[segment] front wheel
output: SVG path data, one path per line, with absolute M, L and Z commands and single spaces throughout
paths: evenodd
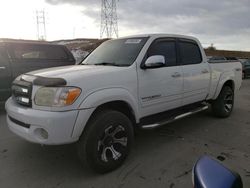
M 125 160 L 130 150 L 132 143 L 134 137 L 132 124 L 128 117 L 122 113 L 117 111 L 109 110 L 104 110 L 94 115 L 88 124 L 86 129 L 80 139 L 78 145 L 78 150 L 79 156 L 82 162 L 86 165 L 86 164 L 97 172 L 102 173 L 108 172 L 113 170 L 119 167 Z
M 224 86 L 221 91 L 217 99 L 212 102 L 212 110 L 215 116 L 225 118 L 229 116 L 230 116 L 231 113 L 233 109 L 234 103 L 234 92 L 231 87 L 227 86 Z

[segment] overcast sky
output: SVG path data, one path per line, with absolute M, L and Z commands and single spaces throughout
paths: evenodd
M 119 36 L 142 33 L 169 33 L 191 35 L 199 38 L 205 47 L 213 43 L 217 49 L 250 50 L 250 0 L 119 0 L 117 6 L 119 22 Z M 47 40 L 66 39 L 79 37 L 84 38 L 89 37 L 94 38 L 98 38 L 100 34 L 100 12 L 101 0 L 22 0 L 11 0 L 5 1 L 1 0 L 0 5 L 0 22 L 1 26 L 0 33 L 0 37 L 36 39 L 36 26 L 35 11 L 45 8 L 46 14 Z

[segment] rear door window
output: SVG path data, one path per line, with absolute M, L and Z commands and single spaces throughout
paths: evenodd
M 68 59 L 68 55 L 64 49 L 60 46 L 52 45 L 45 45 L 27 44 L 12 44 L 11 47 L 13 53 L 13 57 L 16 59 L 23 59 L 28 60 L 30 59 L 35 60 L 33 59 L 40 60 L 63 60 Z
M 185 65 L 194 64 L 198 64 L 202 62 L 202 58 L 199 46 L 194 42 L 184 41 L 179 41 L 179 45 L 181 57 L 182 64 Z

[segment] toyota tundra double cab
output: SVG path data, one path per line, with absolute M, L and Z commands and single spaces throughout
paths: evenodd
M 150 129 L 158 127 L 187 116 L 207 109 L 209 104 L 215 116 L 224 118 L 229 116 L 233 109 L 235 92 L 240 89 L 242 78 L 242 66 L 240 62 L 234 61 L 225 61 L 213 63 L 208 63 L 205 53 L 200 43 L 196 38 L 178 35 L 158 34 L 148 34 L 127 37 L 106 41 L 95 50 L 79 65 L 69 66 L 40 70 L 21 75 L 15 79 L 12 85 L 12 97 L 6 102 L 7 120 L 9 129 L 26 140 L 44 145 L 58 145 L 76 142 L 79 156 L 82 162 L 98 172 L 104 173 L 118 168 L 125 160 L 133 144 L 134 133 L 137 128 Z

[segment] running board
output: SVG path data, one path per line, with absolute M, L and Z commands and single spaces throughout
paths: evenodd
M 175 121 L 183 118 L 197 113 L 208 109 L 208 108 L 207 104 L 206 106 L 200 107 L 188 112 L 181 114 L 177 116 L 174 116 L 166 120 L 152 124 L 144 125 L 141 126 L 142 129 L 153 129 L 161 126 Z

